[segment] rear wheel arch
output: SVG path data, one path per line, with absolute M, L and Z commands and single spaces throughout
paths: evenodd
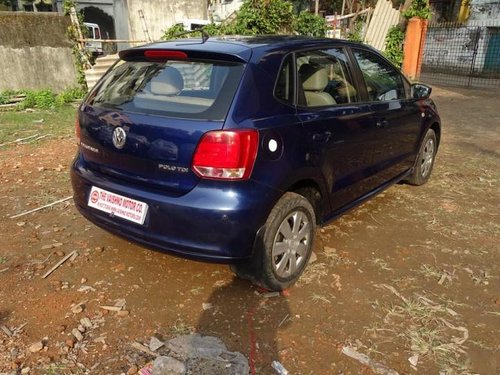
M 320 186 L 317 182 L 311 179 L 305 179 L 296 182 L 285 191 L 289 192 L 293 192 L 300 195 L 304 197 L 309 201 L 313 208 L 315 213 L 317 223 L 321 223 L 322 214 L 325 201 L 325 195 Z

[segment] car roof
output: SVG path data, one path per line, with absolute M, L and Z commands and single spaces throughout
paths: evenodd
M 262 53 L 279 49 L 285 53 L 299 49 L 312 48 L 332 43 L 350 45 L 355 45 L 357 44 L 345 40 L 328 38 L 317 38 L 302 36 L 276 35 L 248 36 L 235 36 L 226 36 L 210 37 L 204 43 L 200 38 L 178 39 L 168 41 L 151 43 L 140 47 L 133 48 L 133 50 L 148 49 L 169 49 L 191 51 L 208 51 L 236 56 L 243 60 L 248 61 L 253 51 L 257 50 Z

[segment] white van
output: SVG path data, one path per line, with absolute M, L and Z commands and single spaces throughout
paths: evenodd
M 182 21 L 183 26 L 185 31 L 191 31 L 199 29 L 211 23 L 211 21 L 202 19 L 186 19 Z
M 87 39 L 93 39 L 98 40 L 102 39 L 101 31 L 98 24 L 85 22 L 83 24 L 87 27 L 88 33 Z M 94 41 L 87 41 L 85 44 L 85 48 L 90 52 L 95 55 L 103 55 L 102 42 Z

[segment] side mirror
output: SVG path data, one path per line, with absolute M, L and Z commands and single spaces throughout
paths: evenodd
M 411 95 L 413 99 L 425 99 L 429 98 L 432 91 L 431 87 L 422 83 L 413 83 L 411 86 Z

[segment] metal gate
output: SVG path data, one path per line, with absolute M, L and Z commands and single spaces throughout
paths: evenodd
M 469 25 L 461 24 L 445 23 L 443 24 L 429 24 L 424 48 L 420 80 L 429 83 L 447 85 L 500 88 L 500 28 L 483 25 Z

